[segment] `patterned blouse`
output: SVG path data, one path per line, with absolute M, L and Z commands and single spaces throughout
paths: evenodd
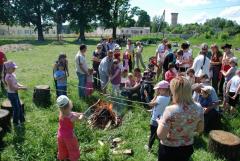
M 169 131 L 166 138 L 162 140 L 161 139 L 161 144 L 172 147 L 176 147 L 183 146 L 192 145 L 194 140 L 194 132 L 196 131 L 199 121 L 204 121 L 204 114 L 203 109 L 200 104 L 194 103 L 191 105 L 174 105 L 166 107 L 166 108 L 161 119 L 161 125 L 169 129 Z

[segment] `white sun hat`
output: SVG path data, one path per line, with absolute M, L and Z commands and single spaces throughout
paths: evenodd
M 70 101 L 68 97 L 64 95 L 62 95 L 58 97 L 56 101 L 59 108 L 66 106 L 69 102 Z

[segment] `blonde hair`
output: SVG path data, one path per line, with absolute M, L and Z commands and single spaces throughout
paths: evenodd
M 173 102 L 177 104 L 185 104 L 189 105 L 193 103 L 192 95 L 192 91 L 191 86 L 188 80 L 184 77 L 178 76 L 180 77 L 177 77 L 172 80 L 171 79 L 170 88 L 171 92 L 173 96 Z

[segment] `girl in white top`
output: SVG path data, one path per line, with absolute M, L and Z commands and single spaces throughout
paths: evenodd
M 169 105 L 170 101 L 170 97 L 169 82 L 168 82 L 164 80 L 155 85 L 154 90 L 156 91 L 156 95 L 153 99 L 149 104 L 150 107 L 153 107 L 152 111 L 152 115 L 150 123 L 150 134 L 149 141 L 148 145 L 144 146 L 150 151 L 151 149 L 153 144 L 156 137 L 156 133 L 158 125 L 156 120 L 159 118 L 161 118 L 166 107 L 167 106 Z
M 228 109 L 230 105 L 230 112 L 232 113 L 236 112 L 236 106 L 238 102 L 240 89 L 240 70 L 239 70 L 235 73 L 237 74 L 233 77 L 231 79 L 227 84 L 228 98 L 228 105 L 227 107 Z

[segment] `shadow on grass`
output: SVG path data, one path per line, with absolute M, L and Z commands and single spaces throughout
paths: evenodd
M 22 156 L 24 152 L 23 151 L 22 145 L 24 144 L 25 138 L 25 126 L 23 125 L 20 127 L 14 127 L 13 142 L 14 149 L 15 149 L 18 154 L 18 156 Z
M 30 44 L 35 46 L 52 45 L 58 45 L 73 44 L 77 45 L 79 44 L 96 45 L 98 42 L 99 44 L 100 38 L 99 40 L 97 39 L 88 39 L 84 41 L 77 41 L 76 39 L 74 40 L 75 39 L 70 39 L 66 38 L 65 40 L 60 41 L 47 39 L 44 41 L 32 40 L 16 39 L 8 39 L 4 40 L 3 39 L 1 40 L 0 38 L 0 45 L 15 44 Z

